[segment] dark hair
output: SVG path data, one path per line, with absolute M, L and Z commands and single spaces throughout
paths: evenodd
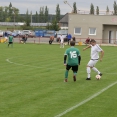
M 89 41 L 94 43 L 97 42 L 93 39 L 92 39 Z
M 70 45 L 73 46 L 75 46 L 75 41 L 70 41 Z
M 77 40 L 74 38 L 76 37 L 71 38 L 73 39 L 73 41 Z

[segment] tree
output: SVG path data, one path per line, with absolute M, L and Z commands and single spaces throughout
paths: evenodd
M 110 14 L 109 13 L 109 9 L 107 5 L 106 11 L 106 15 Z
M 3 7 L 0 7 L 0 21 L 3 21 L 3 16 L 4 10 L 3 12 Z
M 30 21 L 32 24 L 32 10 L 30 13 L 30 17 L 31 17 Z
M 109 7 L 107 5 L 106 12 L 109 12 Z
M 9 8 L 9 14 L 8 12 L 9 18 L 7 19 L 12 19 L 12 23 L 13 21 L 13 10 L 11 2 L 10 1 Z
M 114 15 L 117 15 L 117 5 L 115 0 L 113 5 L 114 11 Z
M 38 23 L 39 22 L 39 18 L 38 13 L 36 10 L 35 19 L 35 23 Z
M 60 19 L 60 11 L 59 4 L 57 4 L 56 9 L 56 17 L 55 15 L 56 18 L 57 23 Z
M 26 26 L 30 26 L 29 13 L 27 8 L 26 16 L 26 20 L 25 18 L 26 24 Z
M 38 12 L 40 12 L 39 17 L 39 21 L 40 23 L 44 23 L 44 7 L 40 7 L 40 11 Z
M 48 22 L 48 9 L 46 5 L 45 10 L 45 23 Z
M 99 7 L 97 5 L 96 10 L 96 14 L 99 15 Z
M 90 14 L 93 14 L 94 16 L 95 9 L 94 11 L 94 6 L 91 2 L 90 10 Z
M 57 31 L 59 30 L 59 27 L 57 23 L 57 22 L 56 18 L 55 21 L 54 19 L 49 27 L 49 29 Z
M 76 1 L 75 3 L 74 1 L 73 6 L 73 13 L 77 13 Z

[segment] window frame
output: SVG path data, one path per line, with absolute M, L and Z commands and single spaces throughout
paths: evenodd
M 97 29 L 94 27 L 89 27 L 89 31 L 89 35 L 96 35 L 96 33 Z M 93 34 L 90 33 L 91 31 L 91 29 L 95 29 L 95 33 Z
M 74 30 L 74 35 L 81 35 L 82 31 L 82 28 L 80 27 L 75 27 Z M 75 33 L 75 29 L 78 28 L 80 29 L 80 33 Z

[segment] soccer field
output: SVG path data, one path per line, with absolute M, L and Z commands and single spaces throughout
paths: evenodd
M 73 83 L 72 72 L 70 69 L 68 81 L 67 83 L 63 82 L 64 78 L 65 67 L 63 64 L 64 51 L 70 46 L 65 46 L 65 48 L 59 48 L 59 45 L 37 44 L 17 44 L 15 43 L 13 48 L 11 47 L 8 48 L 6 43 L 1 43 L 0 46 L 0 89 L 0 117 L 117 117 L 117 113 L 116 109 L 117 105 L 117 47 L 105 46 L 101 46 L 105 53 L 104 57 L 102 62 L 99 61 L 96 66 L 103 74 L 100 80 L 96 80 L 95 76 L 96 74 L 93 70 L 91 73 L 91 80 L 89 81 L 85 80 L 87 76 L 86 69 L 87 62 L 90 60 L 90 49 L 83 51 L 84 46 L 75 46 L 79 48 L 82 57 L 81 64 L 79 67 L 79 71 L 77 75 L 77 81 Z

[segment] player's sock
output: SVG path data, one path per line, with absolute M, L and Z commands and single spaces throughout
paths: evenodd
M 74 72 L 73 75 L 73 80 L 76 81 L 76 78 L 77 72 Z
M 77 72 L 72 73 L 76 76 Z
M 87 78 L 91 78 L 90 77 L 91 70 L 90 67 L 87 67 Z
M 93 70 L 99 74 L 100 74 L 100 73 L 97 68 L 93 67 L 92 70 Z
M 65 73 L 65 78 L 68 78 L 68 70 L 66 70 Z

